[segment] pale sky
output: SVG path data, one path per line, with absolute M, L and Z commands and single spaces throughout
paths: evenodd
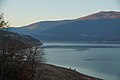
M 73 19 L 81 17 L 89 14 L 94 13 L 101 11 L 120 11 L 120 0 L 3 0 L 4 2 L 2 4 L 1 12 L 4 12 L 5 19 L 9 21 L 10 22 L 12 27 L 19 27 L 23 26 L 40 21 L 57 20 L 69 19 Z

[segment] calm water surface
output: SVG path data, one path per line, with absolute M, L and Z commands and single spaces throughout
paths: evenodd
M 80 72 L 88 75 L 104 79 L 105 80 L 120 80 L 120 44 L 92 44 L 70 43 L 44 43 L 43 47 L 45 47 L 44 49 L 46 53 L 47 61 L 47 63 L 49 63 L 65 67 L 75 69 Z

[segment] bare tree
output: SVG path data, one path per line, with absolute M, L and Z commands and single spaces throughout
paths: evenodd
M 0 50 L 2 50 L 0 52 L 1 52 L 0 55 L 2 55 L 0 56 L 1 60 L 0 61 L 1 61 L 1 64 L 0 64 L 1 66 L 0 67 L 1 67 L 1 76 L 0 77 L 1 80 L 3 80 L 3 75 L 4 75 L 4 66 L 5 66 L 5 48 L 6 48 L 5 40 L 6 41 L 6 35 L 4 34 L 4 31 L 8 28 L 5 28 L 8 27 L 8 23 L 7 23 L 4 21 L 3 13 L 0 15 L 0 30 L 1 30 L 1 33 L 2 35 L 1 35 L 2 37 L 1 38 L 2 40 L 1 40 L 1 43 L 2 45 L 1 45 L 1 49 Z M 2 56 L 2 57 L 1 56 Z
M 8 22 L 5 22 L 4 19 L 3 15 L 4 14 L 0 15 L 0 34 L 1 32 L 3 37 L 0 39 L 2 39 L 0 43 L 1 47 L 0 48 L 0 80 L 35 80 L 33 79 L 37 77 L 35 76 L 39 76 L 40 78 L 42 71 L 43 65 L 42 65 L 45 60 L 44 57 L 44 53 L 43 49 L 39 46 L 36 46 L 32 45 L 26 41 L 23 41 L 23 38 L 18 35 L 19 34 L 15 35 L 15 34 L 13 35 L 12 33 L 8 32 Z M 36 70 L 40 69 L 39 70 L 39 71 Z

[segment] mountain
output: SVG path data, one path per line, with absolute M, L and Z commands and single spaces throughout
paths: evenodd
M 67 41 L 69 40 L 74 41 L 113 41 L 120 40 L 120 26 L 119 28 L 120 23 L 120 19 L 108 19 L 104 20 L 88 20 L 82 21 L 80 20 L 65 24 L 57 26 L 58 27 L 51 28 L 47 30 L 46 30 L 43 32 L 42 33 L 40 37 L 42 38 L 40 39 L 47 39 L 52 41 L 52 39 L 56 40 L 56 41 L 60 40 Z
M 10 31 L 17 32 L 21 34 L 30 34 L 28 35 L 38 34 L 43 31 L 51 28 L 65 23 L 71 22 L 71 20 L 62 20 L 60 21 L 44 21 L 31 24 L 23 27 L 17 28 L 11 28 Z
M 92 20 L 105 19 L 115 19 L 120 18 L 120 12 L 110 11 L 101 11 L 101 12 L 90 15 L 80 18 L 77 19 L 84 20 Z
M 86 16 L 84 17 L 71 20 L 55 21 L 47 21 L 35 23 L 27 26 L 15 29 L 12 28 L 11 30 L 17 32 L 21 33 L 22 34 L 27 34 L 32 36 L 43 41 L 77 41 L 94 42 L 120 42 L 120 12 L 110 11 L 102 11 L 100 12 Z

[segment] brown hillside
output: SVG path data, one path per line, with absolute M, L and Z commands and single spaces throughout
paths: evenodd
M 69 69 L 65 68 L 52 65 L 48 64 L 44 64 L 44 68 L 42 77 L 40 77 L 42 78 L 37 80 L 102 80 L 102 79 L 91 77 L 80 73 L 74 70 Z

